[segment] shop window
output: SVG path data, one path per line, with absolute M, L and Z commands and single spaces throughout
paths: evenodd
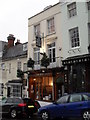
M 52 77 L 43 77 L 41 81 L 39 80 L 37 81 L 36 86 L 36 99 L 43 100 L 48 100 L 46 101 L 52 100 L 52 85 L 53 85 L 52 81 Z

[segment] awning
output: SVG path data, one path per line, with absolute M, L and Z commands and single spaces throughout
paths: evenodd
M 69 57 L 62 61 L 62 64 L 65 65 L 73 64 L 77 63 L 81 63 L 90 62 L 90 54 L 84 54 L 86 55 L 81 55 L 77 56 Z
M 22 85 L 22 80 L 18 79 L 13 80 L 9 81 L 6 83 L 6 86 L 11 85 Z
M 56 80 L 57 85 L 58 84 L 60 84 L 64 83 L 64 78 L 62 77 L 58 77 Z

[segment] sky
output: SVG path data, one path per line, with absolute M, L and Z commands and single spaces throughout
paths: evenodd
M 38 13 L 42 11 L 46 6 L 53 5 L 59 2 L 59 0 L 0 0 L 0 40 L 3 41 L 7 41 L 7 38 L 9 34 L 13 34 L 16 39 L 15 41 L 16 43 L 17 39 L 19 39 L 21 43 L 29 42 L 28 41 L 28 18 L 29 18 Z

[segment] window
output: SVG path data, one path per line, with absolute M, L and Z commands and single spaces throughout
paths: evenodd
M 36 88 L 35 92 L 36 90 L 36 99 L 41 100 L 52 100 L 52 86 L 53 82 L 52 77 L 43 77 L 41 80 L 41 76 L 40 79 L 39 77 L 37 81 L 36 79 L 36 85 L 35 90 Z M 33 87 L 32 86 L 32 88 L 33 88 Z
M 50 61 L 50 63 L 55 62 L 56 62 L 55 53 L 55 42 L 48 45 L 48 53 Z
M 36 25 L 34 27 L 34 32 L 35 36 L 40 35 L 40 24 Z
M 35 64 L 39 64 L 40 62 L 40 48 L 34 48 L 34 58 Z
M 87 3 L 87 9 L 90 10 L 90 1 L 88 2 Z
M 23 71 L 27 71 L 27 63 L 23 63 Z
M 70 98 L 70 102 L 78 102 L 82 101 L 82 96 L 80 95 L 71 95 Z
M 88 34 L 89 44 L 90 42 L 90 23 L 88 23 Z
M 4 84 L 2 83 L 0 83 L 0 96 L 3 96 L 3 90 Z
M 14 94 L 11 94 L 15 97 L 21 97 L 21 86 L 17 85 L 12 85 L 12 93 Z
M 20 60 L 17 64 L 17 69 L 21 70 L 21 63 Z
M 9 73 L 11 73 L 11 63 L 9 63 Z
M 2 63 L 1 66 L 2 70 L 5 70 L 5 63 Z
M 68 101 L 69 96 L 64 96 L 62 97 L 56 101 L 58 102 L 56 103 L 61 104 L 69 102 Z
M 68 5 L 68 9 L 69 17 L 72 17 L 76 15 L 77 14 L 76 9 L 76 3 L 71 3 L 73 4 Z
M 84 95 L 83 96 L 85 101 L 86 101 L 90 100 L 90 96 Z
M 48 25 L 48 34 L 55 32 L 55 27 L 54 22 L 54 18 L 52 18 L 47 21 Z
M 68 31 L 70 32 L 71 45 L 72 48 L 80 46 L 79 36 L 78 27 L 74 28 Z

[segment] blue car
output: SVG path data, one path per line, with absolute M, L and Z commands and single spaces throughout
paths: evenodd
M 49 120 L 57 118 L 69 118 L 67 119 L 74 118 L 79 118 L 79 117 L 83 119 L 84 120 L 90 120 L 90 93 L 77 93 L 73 94 L 69 94 L 65 96 L 60 97 L 57 101 L 52 104 L 39 108 L 38 113 L 42 120 Z

